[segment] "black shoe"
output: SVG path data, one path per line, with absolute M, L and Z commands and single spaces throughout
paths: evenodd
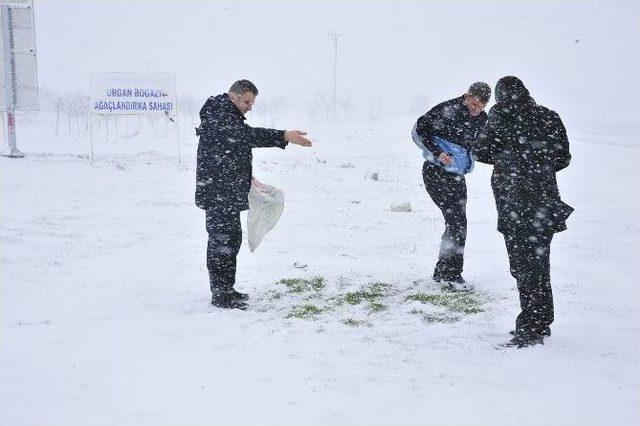
M 239 300 L 231 300 L 228 305 L 228 309 L 232 309 L 247 310 L 248 306 L 245 301 Z
M 515 347 L 519 349 L 536 345 L 540 344 L 544 344 L 543 336 L 535 334 L 524 335 L 520 334 L 516 334 L 511 340 L 502 344 L 498 345 L 499 348 L 506 348 Z
M 242 301 L 246 301 L 249 300 L 249 296 L 248 294 L 239 292 L 234 289 L 233 289 L 231 293 L 230 293 L 232 298 L 236 300 Z
M 466 282 L 462 277 L 463 276 L 458 275 L 450 279 L 442 279 L 439 281 L 443 286 L 446 290 L 454 292 L 464 292 L 471 291 L 474 289 L 472 285 Z
M 452 282 L 462 284 L 466 283 L 464 279 L 460 274 L 456 275 L 447 275 L 438 273 L 434 273 L 432 277 L 434 281 L 438 283 L 443 282 Z
M 464 280 L 461 275 L 452 275 L 439 272 L 434 272 L 433 277 L 432 277 L 434 281 L 438 283 L 442 282 L 446 282 L 459 281 L 464 282 Z
M 544 337 L 548 337 L 551 336 L 551 330 L 548 326 L 543 329 L 543 331 L 539 334 Z M 511 330 L 509 333 L 510 335 L 515 336 L 516 334 L 516 330 Z
M 225 292 L 221 292 L 212 295 L 211 303 L 213 306 L 225 309 L 236 309 L 245 310 L 247 309 L 247 305 L 244 301 L 234 298 L 231 293 Z

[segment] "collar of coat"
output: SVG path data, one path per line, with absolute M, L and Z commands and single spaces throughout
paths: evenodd
M 228 93 L 224 93 L 222 94 L 223 100 L 227 105 L 230 110 L 229 112 L 231 112 L 239 116 L 242 120 L 246 120 L 246 117 L 232 101 Z

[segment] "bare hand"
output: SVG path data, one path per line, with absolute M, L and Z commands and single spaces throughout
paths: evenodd
M 284 132 L 284 138 L 287 142 L 305 147 L 312 147 L 312 141 L 304 137 L 307 133 L 302 131 L 296 130 L 290 130 Z
M 453 164 L 454 162 L 454 160 L 452 156 L 442 152 L 438 157 L 441 163 L 442 163 L 446 166 L 449 166 Z

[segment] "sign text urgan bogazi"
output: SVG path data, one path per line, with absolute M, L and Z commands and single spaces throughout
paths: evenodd
M 133 115 L 164 116 L 174 124 L 178 163 L 180 163 L 180 152 L 175 75 L 170 73 L 128 72 L 93 72 L 91 78 L 90 113 L 94 116 Z M 90 159 L 94 160 L 93 126 L 90 126 Z
M 102 115 L 135 115 L 142 114 L 147 115 L 160 114 L 172 117 L 176 114 L 175 75 L 160 73 L 93 73 L 91 81 L 91 96 L 90 105 L 92 113 Z

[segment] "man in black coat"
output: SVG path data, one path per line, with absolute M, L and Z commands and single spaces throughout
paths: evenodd
M 516 279 L 520 297 L 521 312 L 517 317 L 512 339 L 505 346 L 523 347 L 543 343 L 543 336 L 550 336 L 550 326 L 554 319 L 553 299 L 550 278 L 550 246 L 553 234 L 567 229 L 565 221 L 574 209 L 561 201 L 555 173 L 567 167 L 570 161 L 569 144 L 565 128 L 557 113 L 535 103 L 522 81 L 512 76 L 500 78 L 495 88 L 496 103 L 490 110 L 487 123 L 474 143 L 473 150 L 477 160 L 494 166 L 491 183 L 497 207 L 498 229 L 504 236 L 509 258 L 511 274 Z
M 242 231 L 240 221 L 240 212 L 248 209 L 248 196 L 252 179 L 252 148 L 263 147 L 278 147 L 283 149 L 290 143 L 310 147 L 312 142 L 303 136 L 307 133 L 296 130 L 288 131 L 251 127 L 244 122 L 246 113 L 250 111 L 258 93 L 256 86 L 248 80 L 241 80 L 234 83 L 227 93 L 210 97 L 205 103 L 200 112 L 201 125 L 196 130 L 196 134 L 200 136 L 197 155 L 195 204 L 206 212 L 206 228 L 209 236 L 207 250 L 207 261 L 213 305 L 222 308 L 245 308 L 248 295 L 238 292 L 234 289 L 236 268 L 236 258 L 242 242 Z
M 470 143 L 476 138 L 477 133 L 487 120 L 487 115 L 484 111 L 491 94 L 491 89 L 485 82 L 475 82 L 464 95 L 439 104 L 419 118 L 415 130 L 425 147 L 430 151 L 440 164 L 434 164 L 425 160 L 422 171 L 424 184 L 429 196 L 441 211 L 445 221 L 445 230 L 442 236 L 438 260 L 432 278 L 453 290 L 463 291 L 472 289 L 462 277 L 464 252 L 467 229 L 466 207 L 467 191 L 465 176 L 447 171 L 442 167 L 452 164 L 453 160 L 452 156 L 442 150 L 432 139 L 434 135 L 470 150 Z

